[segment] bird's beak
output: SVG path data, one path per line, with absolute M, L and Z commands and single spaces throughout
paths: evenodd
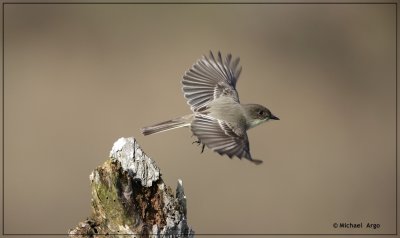
M 271 115 L 270 119 L 277 120 L 281 120 L 279 118 L 273 115 Z

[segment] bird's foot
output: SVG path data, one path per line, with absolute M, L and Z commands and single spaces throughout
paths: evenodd
M 195 140 L 197 141 L 193 141 L 192 144 L 196 144 L 195 143 L 199 146 L 201 144 L 200 140 Z
M 205 148 L 205 144 L 200 143 L 202 142 L 199 140 L 192 142 L 193 145 L 195 143 L 199 146 L 202 144 L 202 148 L 201 153 L 203 153 Z

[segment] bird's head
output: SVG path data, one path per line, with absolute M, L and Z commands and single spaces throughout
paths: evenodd
M 256 126 L 262 123 L 272 119 L 273 120 L 279 120 L 279 118 L 272 114 L 270 110 L 267 108 L 261 105 L 255 104 L 247 104 L 246 106 L 245 104 L 246 118 L 248 127 L 251 128 Z

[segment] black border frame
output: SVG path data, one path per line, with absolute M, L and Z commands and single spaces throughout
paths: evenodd
M 2 235 L 13 235 L 26 236 L 30 235 L 37 236 L 46 236 L 50 235 L 59 236 L 69 236 L 69 233 L 45 233 L 41 234 L 5 233 L 5 215 L 4 211 L 5 205 L 4 184 L 5 186 L 5 161 L 4 157 L 5 153 L 5 138 L 4 134 L 5 126 L 5 118 L 4 114 L 5 110 L 5 95 L 4 88 L 5 82 L 4 77 L 5 73 L 4 62 L 5 35 L 4 31 L 5 19 L 5 5 L 18 4 L 105 4 L 109 5 L 114 4 L 127 4 L 154 5 L 158 4 L 167 5 L 203 5 L 207 4 L 218 5 L 226 4 L 237 5 L 272 4 L 297 4 L 301 5 L 306 4 L 377 4 L 391 4 L 395 5 L 395 24 L 396 36 L 395 34 L 396 64 L 395 82 L 396 88 L 395 102 L 396 108 L 395 107 L 396 116 L 395 135 L 396 149 L 395 153 L 396 157 L 396 179 L 395 183 L 396 187 L 396 224 L 395 233 L 387 233 L 383 234 L 379 233 L 375 234 L 365 234 L 361 233 L 345 234 L 344 233 L 338 234 L 329 233 L 315 234 L 297 234 L 293 233 L 281 234 L 274 234 L 270 233 L 260 234 L 256 233 L 252 234 L 231 234 L 227 233 L 207 234 L 199 234 L 195 233 L 195 236 L 203 235 L 204 236 L 210 235 L 219 236 L 296 236 L 294 235 L 303 236 L 341 236 L 345 235 L 352 236 L 365 236 L 388 235 L 398 235 L 398 147 L 398 83 L 398 16 L 398 6 L 397 1 L 391 2 L 359 2 L 355 1 L 351 2 L 278 2 L 227 2 L 201 2 L 197 1 L 189 2 L 111 2 L 74 2 L 2 2 Z M 141 235 L 139 234 L 93 234 L 96 235 L 118 235 L 122 236 Z M 82 236 L 87 234 L 78 234 Z

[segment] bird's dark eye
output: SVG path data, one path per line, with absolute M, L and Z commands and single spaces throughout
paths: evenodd
M 264 111 L 260 110 L 262 111 L 259 111 L 259 115 L 261 116 L 264 115 Z

